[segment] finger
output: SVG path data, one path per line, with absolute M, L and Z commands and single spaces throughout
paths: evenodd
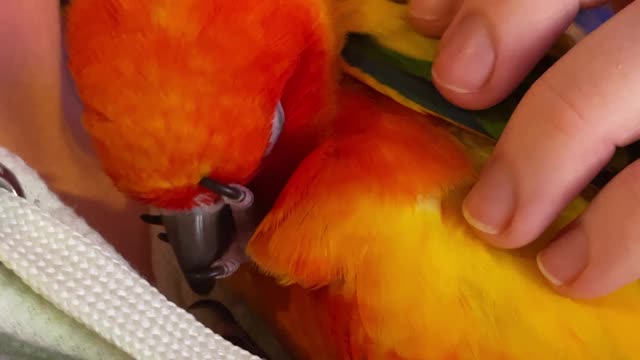
M 591 298 L 606 295 L 640 278 L 640 161 L 636 161 L 619 174 L 599 193 L 583 216 L 568 228 L 566 232 L 539 254 L 538 259 L 540 270 L 559 291 L 569 296 L 579 298 Z
M 432 76 L 439 91 L 450 101 L 464 108 L 477 109 L 489 107 L 504 99 L 526 76 L 558 37 L 570 24 L 576 15 L 581 5 L 580 0 L 466 0 L 442 37 L 440 51 L 434 63 Z
M 621 11 L 621 10 L 629 4 L 633 2 L 633 0 L 612 0 L 611 2 L 611 6 L 614 11 L 617 12 Z
M 418 30 L 426 36 L 433 37 L 440 37 L 448 26 L 462 3 L 462 0 L 412 0 L 409 4 L 410 21 Z
M 580 0 L 580 2 L 581 8 L 586 9 L 593 8 L 604 4 L 608 2 L 613 2 L 613 1 L 593 0 Z
M 516 109 L 480 178 L 464 202 L 465 215 L 470 223 L 487 234 L 488 241 L 498 246 L 509 248 L 519 247 L 535 239 L 608 161 L 617 146 L 624 146 L 640 136 L 640 103 L 636 100 L 640 89 L 640 72 L 636 70 L 640 60 L 640 46 L 636 38 L 640 28 L 640 2 L 634 2 L 579 43 L 535 83 Z

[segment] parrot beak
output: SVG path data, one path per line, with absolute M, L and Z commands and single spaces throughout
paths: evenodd
M 160 239 L 168 242 L 171 246 L 181 269 L 191 289 L 196 293 L 202 295 L 208 294 L 215 287 L 215 279 L 202 277 L 195 275 L 209 270 L 211 264 L 222 256 L 233 240 L 235 229 L 233 217 L 230 207 L 222 201 L 207 208 L 199 208 L 187 212 L 159 215 L 142 215 L 142 220 L 150 224 L 163 225 L 166 232 L 159 235 Z
M 224 184 L 209 178 L 203 178 L 198 184 L 220 195 L 223 199 L 210 206 L 200 207 L 187 211 L 156 215 L 142 214 L 141 220 L 152 225 L 163 225 L 166 232 L 159 234 L 158 237 L 171 245 L 181 270 L 192 290 L 199 295 L 206 295 L 211 292 L 215 284 L 215 279 L 228 276 L 234 272 L 240 264 L 248 260 L 244 254 L 244 246 L 257 226 L 255 222 L 261 220 L 253 206 L 254 200 L 253 192 L 243 186 L 235 184 Z M 227 259 L 220 264 L 210 267 L 216 262 L 223 257 Z M 231 244 L 235 242 L 235 252 L 230 250 Z

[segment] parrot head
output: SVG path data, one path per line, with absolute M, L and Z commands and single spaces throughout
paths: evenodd
M 255 176 L 279 137 L 292 136 L 325 107 L 330 96 L 331 77 L 335 75 L 335 36 L 331 35 L 327 11 L 322 1 L 294 0 L 257 1 L 247 0 L 83 0 L 71 2 L 65 13 L 65 37 L 69 61 L 68 66 L 84 109 L 83 123 L 92 140 L 103 169 L 119 190 L 131 198 L 160 209 L 165 218 L 148 221 L 164 224 L 169 239 L 180 258 L 200 257 L 202 261 L 186 260 L 181 265 L 192 268 L 209 265 L 212 251 L 219 253 L 220 236 L 229 237 L 229 222 L 233 223 L 228 207 L 250 207 L 252 194 L 247 185 Z M 192 237 L 187 244 L 177 246 L 185 237 Z M 194 246 L 193 242 L 204 242 L 201 247 Z
M 284 113 L 277 109 L 287 90 L 287 82 L 305 71 L 318 71 L 318 65 L 308 69 L 310 46 L 320 46 L 317 32 L 321 14 L 302 1 L 270 1 L 266 2 L 210 0 L 161 1 L 157 0 L 85 0 L 72 3 L 67 13 L 66 30 L 70 69 L 85 110 L 83 119 L 105 170 L 119 189 L 133 198 L 161 208 L 181 210 L 215 202 L 221 194 L 199 185 L 202 178 L 210 178 L 220 183 L 246 184 L 255 174 L 281 129 Z

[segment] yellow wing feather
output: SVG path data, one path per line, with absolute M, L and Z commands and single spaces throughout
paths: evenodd
M 341 357 L 388 359 L 635 359 L 640 347 L 633 334 L 640 317 L 640 288 L 636 283 L 606 298 L 595 301 L 579 302 L 559 296 L 545 282 L 535 266 L 535 252 L 528 249 L 510 252 L 494 249 L 475 237 L 460 216 L 460 203 L 474 175 L 473 162 L 460 142 L 429 122 L 429 118 L 405 112 L 376 95 L 356 96 L 342 95 L 346 102 L 341 119 L 357 125 L 344 127 L 341 135 L 321 146 L 301 166 L 291 179 L 275 206 L 249 244 L 248 251 L 260 268 L 296 288 L 292 293 L 306 295 L 323 315 L 339 313 L 323 324 L 322 336 L 334 334 L 332 351 L 339 347 Z M 555 230 L 573 219 L 585 206 L 585 201 L 579 198 L 555 224 Z M 291 338 L 301 337 L 290 328 Z M 320 290 L 301 290 L 298 285 Z

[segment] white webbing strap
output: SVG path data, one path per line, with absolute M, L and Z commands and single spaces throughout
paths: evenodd
M 38 201 L 20 198 L 0 188 L 0 262 L 13 271 L 30 287 L 62 311 L 86 326 L 136 359 L 259 359 L 228 342 L 201 324 L 191 315 L 171 302 L 131 269 L 123 259 L 101 238 L 93 233 L 87 233 L 86 224 L 80 218 L 73 219 L 72 210 L 65 207 L 64 216 L 60 216 L 59 208 L 53 212 Z

